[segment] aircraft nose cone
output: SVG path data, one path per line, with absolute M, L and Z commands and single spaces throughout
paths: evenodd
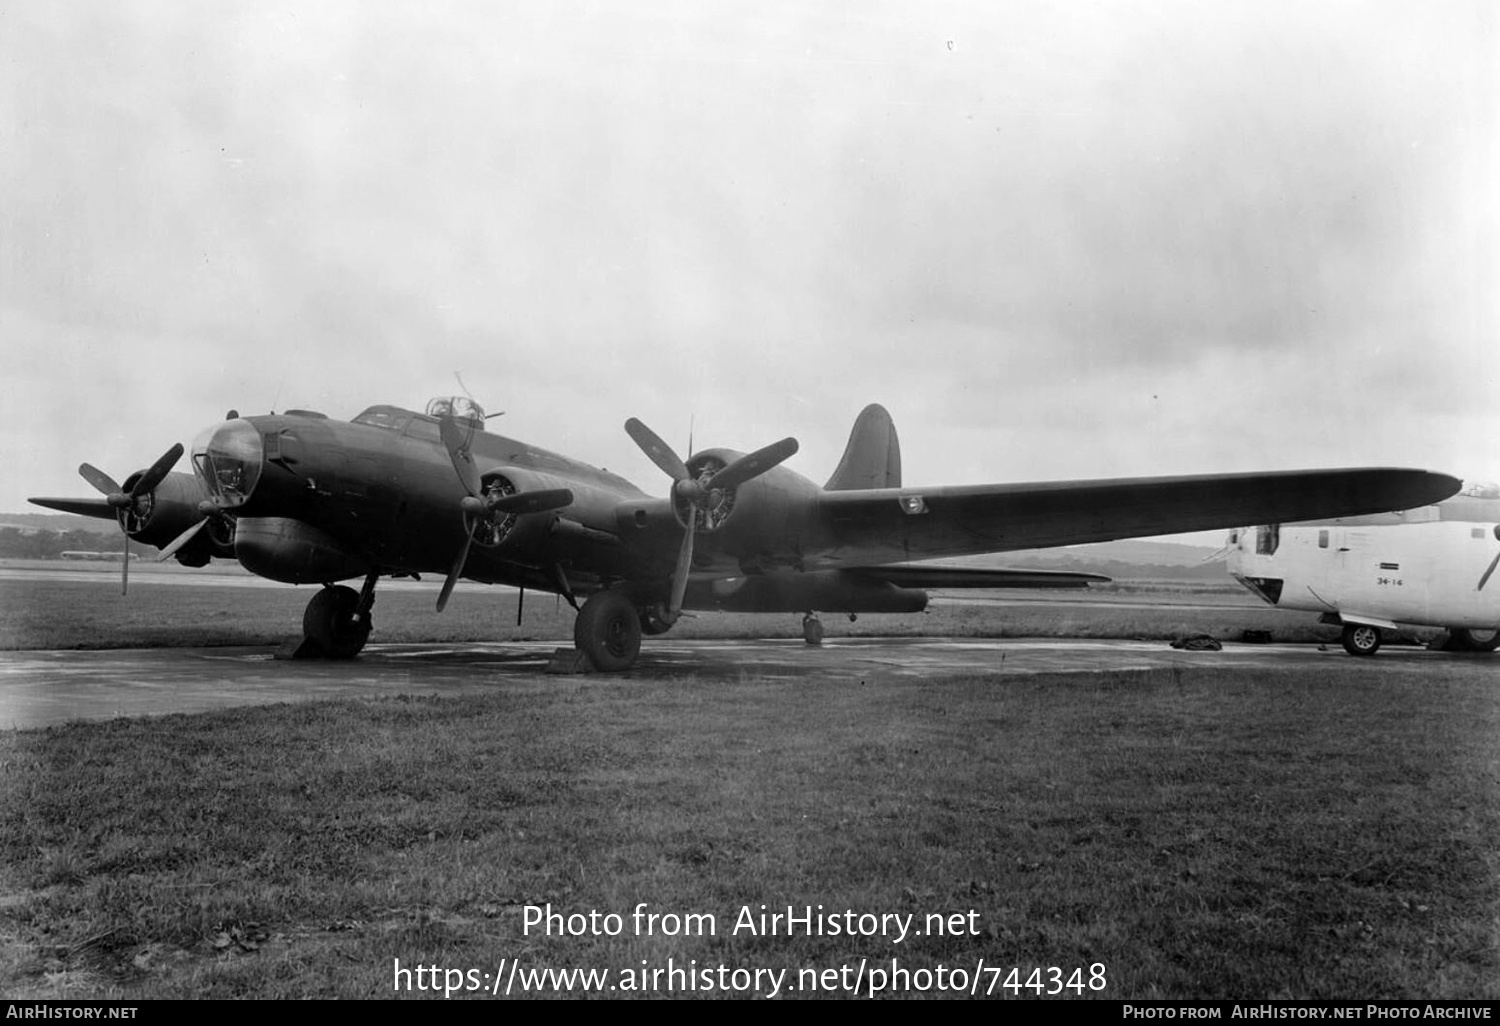
M 194 469 L 219 507 L 237 507 L 247 502 L 260 478 L 265 449 L 258 431 L 245 419 L 227 421 L 206 432 L 194 446 L 193 457 Z

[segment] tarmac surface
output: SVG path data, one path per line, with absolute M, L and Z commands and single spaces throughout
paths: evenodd
M 72 721 L 199 712 L 238 706 L 357 697 L 472 694 L 545 679 L 557 642 L 369 645 L 358 659 L 340 662 L 281 659 L 273 647 L 0 651 L 0 729 L 30 729 Z M 1221 651 L 1182 651 L 1161 642 L 1055 639 L 857 638 L 830 639 L 816 648 L 796 639 L 674 641 L 664 638 L 646 639 L 637 665 L 627 674 L 590 676 L 602 684 L 628 684 L 632 679 L 689 678 L 706 686 L 731 684 L 747 675 L 820 681 L 1139 670 L 1167 667 L 1271 667 L 1290 670 L 1357 666 L 1368 673 L 1406 672 L 1440 663 L 1480 681 L 1493 681 L 1497 658 L 1388 646 L 1374 657 L 1355 660 L 1336 645 L 1227 643 Z

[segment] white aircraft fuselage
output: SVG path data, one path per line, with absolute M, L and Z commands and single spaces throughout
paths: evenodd
M 1281 608 L 1322 612 L 1324 622 L 1344 625 L 1344 646 L 1355 654 L 1372 654 L 1380 645 L 1380 632 L 1404 625 L 1446 627 L 1465 649 L 1492 648 L 1500 623 L 1500 500 L 1471 495 L 1402 513 L 1317 522 L 1251 527 L 1230 533 L 1227 569 L 1238 581 L 1266 601 Z

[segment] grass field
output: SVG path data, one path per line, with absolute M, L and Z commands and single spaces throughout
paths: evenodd
M 1500 998 L 1500 749 L 1500 696 L 1467 660 L 1434 661 L 1420 672 L 1380 671 L 1352 659 L 1315 673 L 1212 669 L 841 683 L 676 679 L 561 678 L 473 697 L 313 703 L 0 733 L 0 992 L 9 997 L 392 997 L 396 964 L 506 975 L 509 968 L 606 971 L 605 991 L 671 965 L 785 972 L 782 994 L 813 983 L 812 971 L 854 967 L 961 970 L 998 996 L 1034 996 L 984 968 L 1078 971 L 1079 995 L 1115 998 Z M 759 936 L 731 929 L 743 908 L 876 914 L 958 916 L 964 931 L 943 937 Z M 305 599 L 293 591 L 165 587 L 156 618 L 192 601 L 212 630 L 279 631 Z M 32 620 L 58 609 L 105 635 L 129 632 L 111 595 L 52 594 L 28 592 Z M 527 905 L 567 914 L 620 914 L 619 936 L 549 936 L 522 928 Z M 629 913 L 643 901 L 651 912 L 715 916 L 714 935 L 637 934 Z M 1067 610 L 1101 632 L 1152 614 L 1126 602 Z M 429 594 L 391 592 L 376 609 L 393 618 L 407 597 L 431 607 Z M 969 608 L 1009 619 L 1017 606 Z

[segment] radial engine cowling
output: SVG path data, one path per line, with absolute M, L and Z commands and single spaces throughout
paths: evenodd
M 757 562 L 764 554 L 799 550 L 799 537 L 809 529 L 818 491 L 813 484 L 775 465 L 756 474 L 754 478 L 728 488 L 709 488 L 707 484 L 720 471 L 744 455 L 728 449 L 712 449 L 695 454 L 686 464 L 690 476 L 707 490 L 695 505 L 674 494 L 674 512 L 680 524 L 686 524 L 688 516 L 696 516 L 696 532 L 708 544 L 747 563 Z
M 236 523 L 234 535 L 234 555 L 245 568 L 258 576 L 289 584 L 322 583 L 364 576 L 369 568 L 366 561 L 340 544 L 325 532 L 298 520 L 266 517 L 239 517 Z
M 174 472 L 166 475 L 153 491 L 140 495 L 132 506 L 120 509 L 117 515 L 122 527 L 132 540 L 162 548 L 202 518 L 197 506 L 205 496 L 196 478 L 189 474 Z M 128 493 L 145 471 L 130 475 L 122 487 Z

